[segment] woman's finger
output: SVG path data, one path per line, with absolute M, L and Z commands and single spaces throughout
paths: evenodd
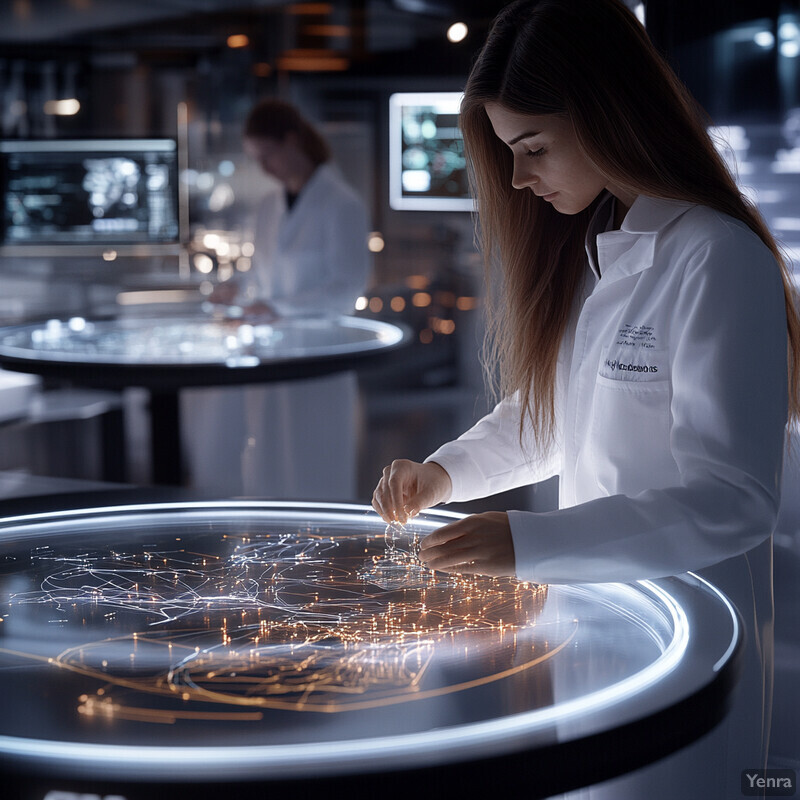
M 390 510 L 387 506 L 386 497 L 386 483 L 385 470 L 384 473 L 384 477 L 382 477 L 373 493 L 372 505 L 381 518 L 388 522 L 389 520 Z
M 425 555 L 420 554 L 420 557 L 427 567 L 435 570 L 450 571 L 461 571 L 459 567 L 478 563 L 475 555 L 474 548 L 436 548 L 433 552 L 427 551 Z
M 390 467 L 389 478 L 387 482 L 389 510 L 392 521 L 406 522 L 401 518 L 406 490 L 405 484 L 408 479 L 407 470 L 404 463 L 400 461 L 393 461 Z
M 449 524 L 442 526 L 426 536 L 421 543 L 421 551 L 441 546 L 453 540 L 463 536 L 473 530 L 476 522 L 475 515 L 473 515 Z
M 380 501 L 378 488 L 377 487 L 373 494 L 371 505 L 376 512 L 381 518 L 385 519 L 385 512 L 383 507 Z

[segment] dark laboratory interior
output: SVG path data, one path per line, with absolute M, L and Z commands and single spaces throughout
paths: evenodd
M 712 558 L 693 568 L 616 582 L 502 577 L 426 569 L 419 542 L 445 524 L 502 515 L 517 543 L 516 513 L 555 519 L 571 505 L 563 462 L 534 483 L 498 479 L 497 489 L 391 522 L 371 505 L 397 458 L 418 464 L 492 412 L 495 353 L 485 347 L 490 286 L 471 165 L 460 123 L 466 83 L 497 16 L 513 4 L 496 0 L 8 0 L 0 4 L 0 787 L 7 800 L 314 797 L 363 796 L 446 798 L 488 792 L 510 797 L 720 799 L 794 795 L 800 763 L 800 446 L 795 420 L 787 422 L 779 507 L 771 535 L 731 561 L 752 586 L 753 612 L 716 584 Z M 792 290 L 800 275 L 800 2 L 794 0 L 598 0 L 625 8 L 706 112 L 705 125 L 719 157 L 780 248 Z M 735 711 L 752 655 L 764 670 L 758 727 L 763 757 L 740 762 L 723 744 L 742 734 Z M 640 319 L 625 319 L 628 345 L 656 336 Z M 757 327 L 750 329 L 749 375 L 761 381 Z M 633 414 L 618 423 L 630 449 L 639 423 Z M 580 15 L 587 0 L 539 0 Z M 473 469 L 487 475 L 494 458 L 478 450 Z M 600 367 L 598 386 L 613 383 Z

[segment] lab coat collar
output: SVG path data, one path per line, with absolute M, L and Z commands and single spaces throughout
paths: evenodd
M 306 182 L 302 187 L 292 207 L 292 211 L 296 210 L 301 200 L 310 196 L 314 196 L 319 188 L 328 179 L 331 172 L 331 167 L 326 161 L 316 167 Z
M 692 207 L 689 203 L 639 195 L 624 218 L 621 229 L 597 234 L 597 264 L 601 278 L 607 283 L 639 272 L 652 266 L 653 262 L 656 238 L 668 225 Z M 599 213 L 606 204 L 597 209 Z
M 650 197 L 639 194 L 623 220 L 621 228 L 622 232 L 635 234 L 658 233 L 674 220 L 693 207 L 691 203 L 668 199 Z

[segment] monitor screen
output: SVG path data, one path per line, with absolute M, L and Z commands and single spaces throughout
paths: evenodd
M 160 247 L 179 243 L 178 174 L 178 153 L 175 139 L 8 140 L 0 142 L 0 188 L 2 199 L 1 243 L 3 250 L 58 246 L 66 252 L 73 246 L 111 248 L 131 246 Z
M 462 94 L 458 92 L 424 93 L 398 93 L 390 96 L 390 207 L 399 210 L 470 211 L 475 207 L 470 194 L 461 133 L 457 123 Z

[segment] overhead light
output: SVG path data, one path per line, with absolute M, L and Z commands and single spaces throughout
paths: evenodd
M 430 282 L 429 277 L 422 275 L 411 275 L 406 277 L 405 282 L 408 287 L 414 289 L 423 289 L 427 288 Z
M 772 32 L 767 30 L 763 30 L 756 33 L 753 38 L 754 43 L 760 47 L 767 49 L 772 48 L 775 42 L 775 38 Z
M 203 274 L 208 274 L 212 272 L 214 264 L 212 259 L 206 254 L 202 253 L 194 254 L 193 262 L 196 269 Z
M 426 307 L 430 305 L 432 300 L 431 295 L 427 292 L 417 292 L 412 295 L 411 301 L 414 306 L 420 308 Z
M 204 235 L 202 239 L 202 243 L 207 249 L 212 250 L 216 249 L 221 239 L 218 233 L 209 232 Z
M 478 304 L 477 298 L 468 296 L 457 297 L 456 308 L 461 311 L 466 311 L 476 309 Z
M 324 16 L 332 13 L 333 9 L 332 4 L 328 3 L 317 3 L 309 2 L 307 3 L 298 3 L 290 6 L 286 9 L 287 13 L 294 15 L 317 15 Z
M 382 251 L 385 246 L 384 236 L 379 232 L 371 232 L 368 237 L 367 245 L 370 252 L 377 253 Z
M 455 22 L 447 29 L 447 39 L 452 43 L 457 43 L 463 41 L 466 37 L 468 33 L 468 28 L 466 24 L 462 22 Z
M 351 29 L 348 25 L 334 24 L 316 24 L 312 25 L 307 25 L 302 28 L 302 33 L 311 36 L 317 36 L 331 38 L 345 38 L 351 36 Z
M 794 58 L 800 55 L 800 43 L 796 39 L 791 41 L 785 41 L 780 44 L 780 52 L 783 57 Z
M 227 41 L 228 47 L 234 49 L 243 48 L 247 47 L 250 43 L 249 37 L 244 34 L 235 34 L 228 36 Z
M 283 57 L 279 59 L 278 66 L 281 71 L 313 72 L 344 71 L 348 69 L 349 65 L 349 60 L 345 58 L 335 57 L 315 57 L 311 58 L 307 57 L 303 58 L 293 57 Z
M 80 109 L 80 104 L 78 100 L 74 98 L 67 98 L 69 99 L 49 100 L 44 103 L 44 113 L 48 115 L 59 116 L 72 116 L 78 113 Z
M 347 58 L 326 50 L 299 49 L 287 51 L 278 58 L 277 65 L 278 69 L 282 71 L 343 71 L 348 69 L 350 62 Z

